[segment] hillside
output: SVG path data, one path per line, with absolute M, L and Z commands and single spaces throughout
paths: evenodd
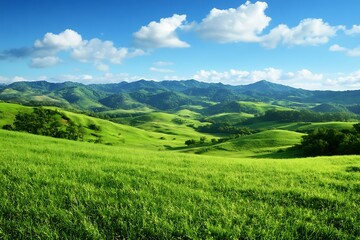
M 285 150 L 295 145 L 300 143 L 301 137 L 305 134 L 298 133 L 293 131 L 283 130 L 266 130 L 258 133 L 229 140 L 223 143 L 199 145 L 193 147 L 189 149 L 182 150 L 183 152 L 209 155 L 214 156 L 222 156 L 239 158 L 240 157 L 261 157 L 284 158 L 283 150 Z M 286 157 L 294 157 L 293 153 L 288 153 L 291 155 L 286 155 Z
M 0 238 L 5 239 L 40 238 L 57 238 L 100 239 L 113 238 L 142 239 L 169 239 L 178 238 L 205 239 L 209 238 L 226 239 L 258 238 L 299 239 L 309 235 L 314 239 L 356 239 L 360 233 L 358 212 L 354 211 L 359 201 L 359 179 L 360 160 L 358 156 L 326 157 L 284 160 L 213 157 L 164 152 L 147 151 L 141 148 L 116 147 L 64 140 L 0 130 L 0 171 L 3 175 L 0 179 Z
M 88 116 L 59 109 L 59 111 L 63 112 L 75 123 L 83 126 L 85 131 L 84 141 L 91 142 L 95 142 L 110 145 L 133 147 L 142 147 L 147 149 L 160 150 L 164 149 L 167 146 L 178 147 L 184 145 L 184 141 L 190 137 L 199 138 L 204 135 L 195 131 L 192 127 L 187 127 L 185 122 L 193 124 L 201 124 L 193 120 L 184 120 L 183 124 L 172 120 L 178 118 L 177 116 L 163 113 L 152 113 L 146 117 L 146 115 L 142 116 L 143 121 L 137 120 L 136 118 L 131 121 L 141 121 L 137 124 L 132 124 L 137 127 L 111 122 L 106 120 Z M 16 104 L 0 103 L 0 129 L 6 124 L 12 124 L 15 119 L 15 115 L 20 112 L 31 112 L 33 108 Z M 101 129 L 99 130 L 93 130 L 90 125 L 97 126 Z

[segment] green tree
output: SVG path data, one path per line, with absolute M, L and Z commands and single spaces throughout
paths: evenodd
M 193 139 L 188 139 L 190 140 L 186 140 L 185 143 L 188 147 L 189 146 L 194 144 L 197 142 Z

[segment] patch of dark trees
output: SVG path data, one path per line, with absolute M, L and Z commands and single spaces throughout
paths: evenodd
M 197 131 L 205 133 L 221 133 L 239 135 L 244 136 L 253 134 L 253 132 L 250 128 L 246 127 L 241 127 L 232 125 L 229 123 L 213 123 L 211 124 L 197 127 Z
M 302 137 L 301 144 L 294 147 L 303 151 L 306 156 L 320 156 L 341 155 L 360 154 L 360 123 L 353 125 L 353 129 L 349 130 L 347 129 L 341 130 L 325 128 L 316 129 L 311 133 Z
M 80 125 L 75 124 L 74 122 L 63 113 L 57 110 L 46 109 L 41 107 L 33 108 L 33 112 L 30 113 L 20 112 L 16 115 L 15 120 L 12 125 L 4 125 L 3 129 L 19 131 L 26 132 L 39 135 L 48 136 L 67 139 L 72 140 L 76 140 L 83 139 L 84 133 L 84 128 Z
M 359 117 L 355 114 L 343 112 L 331 112 L 321 113 L 308 110 L 287 110 L 283 111 L 277 110 L 267 110 L 264 115 L 250 120 L 251 121 L 257 120 L 266 121 L 290 122 L 317 122 L 340 121 L 350 121 Z

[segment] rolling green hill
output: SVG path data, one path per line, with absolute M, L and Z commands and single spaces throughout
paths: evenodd
M 360 214 L 356 211 L 360 198 L 360 160 L 359 156 L 323 157 L 300 159 L 268 159 L 236 158 L 201 156 L 169 152 L 149 151 L 141 147 L 109 146 L 58 139 L 15 132 L 0 130 L 0 173 L 0 239 L 22 239 L 30 237 L 36 239 L 223 239 L 357 239 L 360 234 Z M 274 145 L 261 141 L 265 135 L 283 137 L 291 137 L 287 131 L 272 131 L 232 144 L 238 147 L 253 143 L 260 147 L 266 147 Z
M 175 115 L 157 113 L 152 115 L 162 117 L 163 120 L 168 120 L 169 126 L 165 124 L 167 128 L 172 128 L 177 131 L 170 130 L 166 131 L 156 131 L 156 128 L 150 129 L 151 128 L 149 124 L 143 129 L 121 124 L 119 124 L 105 120 L 67 111 L 59 110 L 66 114 L 69 118 L 77 124 L 84 126 L 85 132 L 84 141 L 96 142 L 110 145 L 129 146 L 140 146 L 150 149 L 163 149 L 165 145 L 177 147 L 178 146 L 183 146 L 185 141 L 189 136 L 198 138 L 203 135 L 196 132 L 191 128 L 174 123 L 170 124 L 172 119 L 176 117 Z M 18 112 L 31 112 L 33 108 L 14 104 L 4 103 L 0 103 L 0 128 L 6 124 L 10 124 L 14 122 L 15 116 Z M 89 127 L 91 125 L 99 126 L 101 130 L 99 131 L 94 130 Z M 152 122 L 153 126 L 157 126 L 157 122 Z
M 205 118 L 208 121 L 218 123 L 226 123 L 237 124 L 242 122 L 246 120 L 254 117 L 254 114 L 244 113 L 245 112 L 241 112 L 239 113 L 221 113 L 213 115 L 210 116 Z
M 192 148 L 183 150 L 185 152 L 189 152 L 193 153 L 210 155 L 215 156 L 238 157 L 248 157 L 261 156 L 265 157 L 268 155 L 272 155 L 276 156 L 279 151 L 284 150 L 293 146 L 300 143 L 301 138 L 304 134 L 291 131 L 283 130 L 268 130 L 262 132 L 233 139 L 227 141 L 223 143 L 213 144 L 197 145 Z M 282 153 L 278 157 L 284 158 Z M 292 155 L 287 157 L 293 157 Z

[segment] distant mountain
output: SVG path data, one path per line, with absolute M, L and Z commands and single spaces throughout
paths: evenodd
M 247 85 L 237 87 L 237 92 L 258 99 L 263 99 L 270 100 L 268 99 L 285 100 L 290 100 L 297 101 L 306 98 L 311 97 L 312 95 L 311 91 L 307 90 L 299 89 L 279 84 L 269 82 L 265 80 L 263 80 Z
M 161 110 L 169 110 L 179 108 L 180 106 L 193 104 L 196 101 L 194 101 L 189 97 L 183 94 L 178 93 L 170 91 L 166 91 L 168 92 L 164 92 L 151 96 L 147 102 L 149 105 Z
M 229 110 L 237 112 L 242 106 L 237 106 L 234 102 L 239 101 L 262 101 L 266 102 L 281 101 L 296 103 L 300 103 L 353 105 L 360 102 L 360 91 L 313 91 L 294 88 L 287 86 L 270 82 L 263 80 L 252 84 L 236 86 L 221 84 L 223 83 L 207 83 L 194 80 L 172 81 L 167 80 L 159 82 L 153 81 L 140 80 L 133 82 L 123 82 L 107 84 L 94 84 L 86 85 L 79 83 L 70 82 L 58 83 L 50 83 L 45 81 L 29 82 L 18 82 L 7 85 L 0 88 L 0 100 L 16 102 L 31 105 L 53 105 L 68 108 L 97 111 L 120 108 L 125 109 L 130 109 L 134 107 L 143 106 L 161 110 L 173 110 L 181 107 L 185 105 L 195 105 L 208 106 L 215 103 L 224 105 L 218 105 L 216 112 Z M 233 105 L 225 105 L 232 102 Z M 316 108 L 314 110 L 325 111 Z
M 297 89 L 287 86 L 270 82 L 265 80 L 262 80 L 248 85 L 240 86 L 242 87 L 239 89 L 243 89 L 245 91 L 255 91 L 265 93 L 285 92 L 290 92 L 299 89 Z
M 144 106 L 143 105 L 132 98 L 131 97 L 129 94 L 125 93 L 120 93 L 122 94 L 114 94 L 107 97 L 99 100 L 99 102 L 107 107 L 115 109 L 132 109 L 140 107 Z

